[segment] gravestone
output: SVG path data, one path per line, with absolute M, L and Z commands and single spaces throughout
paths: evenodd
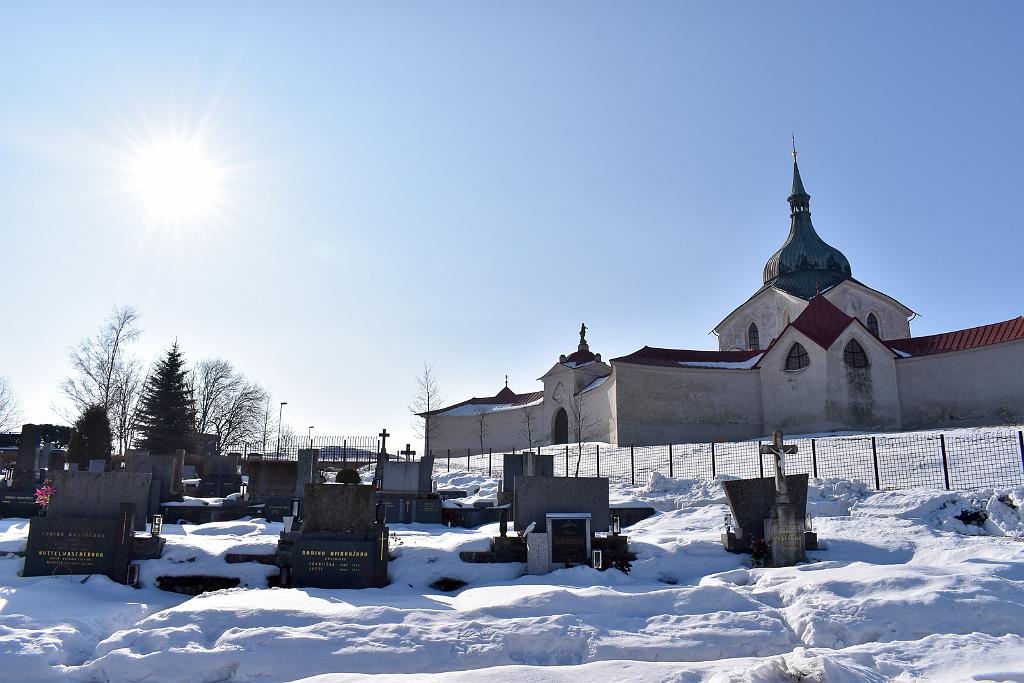
M 161 504 L 172 501 L 181 501 L 183 493 L 183 488 L 181 474 L 184 463 L 185 451 L 180 449 L 173 454 L 151 454 L 146 451 L 133 451 L 126 457 L 125 471 L 133 473 L 149 473 L 152 477 L 152 485 L 149 504 L 141 510 L 148 516 L 159 513 Z
M 442 523 L 442 506 L 440 496 L 433 489 L 432 473 L 434 461 L 433 455 L 429 454 L 419 461 L 389 461 L 387 453 L 381 452 L 378 457 L 374 480 L 378 487 L 378 493 L 384 509 L 385 521 L 389 523 L 413 523 L 436 524 Z
M 515 492 L 515 478 L 525 476 L 554 477 L 554 456 L 528 453 L 506 453 L 503 457 L 503 470 L 502 491 L 509 493 Z
M 263 506 L 262 516 L 268 521 L 279 522 L 291 514 L 292 501 L 298 499 L 295 494 L 298 477 L 298 462 L 287 460 L 253 459 L 246 462 L 246 471 L 249 478 L 247 490 L 247 497 L 250 502 Z
M 108 472 L 56 472 L 52 479 L 55 492 L 47 509 L 46 518 L 59 517 L 69 518 L 78 517 L 95 517 L 110 518 L 117 517 L 122 503 L 129 503 L 135 505 L 135 530 L 145 530 L 147 521 L 146 513 L 149 505 L 152 475 L 148 473 Z
M 204 469 L 204 474 L 200 483 L 199 492 L 202 497 L 215 497 L 222 498 L 240 491 L 242 483 L 242 478 L 237 471 L 237 465 L 233 459 L 222 456 L 213 456 L 206 459 Z
M 586 513 L 550 513 L 546 515 L 547 527 L 547 534 L 550 539 L 552 565 L 577 565 L 586 564 L 590 561 L 591 529 L 590 525 L 591 517 Z
M 135 530 L 146 530 L 145 510 L 148 503 L 152 477 L 150 473 L 100 472 L 57 472 L 53 480 L 54 490 L 45 516 L 31 519 L 25 557 L 24 576 L 39 576 L 73 574 L 104 574 L 121 584 L 129 581 L 128 567 L 133 558 L 150 559 L 159 557 L 165 541 L 157 535 L 135 538 Z
M 40 425 L 26 424 L 22 426 L 19 447 L 12 475 L 10 479 L 11 486 L 0 487 L 0 517 L 33 517 L 39 514 L 40 507 L 35 503 L 35 491 L 39 483 L 38 456 L 42 431 Z
M 301 531 L 283 531 L 278 546 L 278 565 L 282 567 L 279 582 L 282 587 L 349 588 L 383 587 L 388 584 L 387 565 L 389 558 L 388 531 L 378 511 L 377 493 L 372 486 L 357 484 L 306 484 L 305 503 Z
M 533 522 L 538 530 L 546 527 L 546 517 L 548 513 L 590 513 L 592 529 L 604 531 L 609 528 L 609 500 L 608 479 L 603 477 L 568 477 L 525 476 L 516 478 L 513 509 L 514 530 L 523 531 Z
M 38 469 L 38 452 L 41 440 L 42 429 L 40 425 L 26 424 L 22 426 L 20 445 L 16 461 L 13 482 L 13 488 L 27 488 L 32 487 L 37 483 Z
M 90 459 L 88 463 L 88 472 L 106 472 L 107 461 L 104 459 Z
M 343 469 L 336 474 L 336 483 L 343 484 L 360 484 L 362 483 L 360 475 L 356 470 L 348 469 Z
M 534 532 L 527 535 L 526 538 L 527 573 L 531 575 L 542 575 L 550 573 L 552 568 L 551 563 L 551 547 L 550 536 L 546 533 L 541 532 L 539 533 Z

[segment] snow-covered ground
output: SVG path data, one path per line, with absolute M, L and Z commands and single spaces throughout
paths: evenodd
M 120 586 L 102 577 L 20 578 L 21 557 L 0 556 L 0 681 L 311 681 L 336 683 L 375 675 L 384 680 L 423 681 L 911 681 L 1024 681 L 1024 488 L 959 492 L 927 489 L 875 492 L 848 480 L 813 481 L 808 502 L 823 549 L 809 554 L 812 562 L 790 569 L 751 569 L 748 556 L 724 553 L 718 541 L 726 508 L 720 486 L 712 481 L 669 479 L 656 473 L 645 487 L 613 486 L 612 502 L 653 505 L 659 513 L 626 530 L 638 557 L 629 574 L 578 567 L 540 577 L 524 576 L 521 564 L 463 564 L 459 550 L 484 549 L 497 524 L 470 530 L 395 524 L 390 587 L 358 591 L 266 589 L 264 580 L 275 568 L 253 563 L 228 565 L 224 553 L 272 550 L 282 525 L 256 520 L 164 527 L 168 542 L 162 559 L 143 562 L 141 590 Z M 155 589 L 156 577 L 170 574 L 239 576 L 241 587 L 191 598 Z M 474 490 L 476 498 L 494 495 L 496 481 L 453 471 L 439 485 Z M 0 520 L 0 553 L 24 550 L 27 521 Z M 442 593 L 429 585 L 444 576 L 468 582 L 458 593 Z M 980 527 L 954 519 L 965 509 L 987 511 Z

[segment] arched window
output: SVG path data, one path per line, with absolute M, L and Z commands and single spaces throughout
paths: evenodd
M 748 350 L 759 350 L 760 348 L 759 331 L 755 323 L 752 322 L 748 328 L 747 334 Z
M 844 349 L 844 362 L 849 366 L 853 368 L 866 368 L 869 364 L 868 358 L 866 352 L 856 339 L 851 339 L 846 345 Z
M 802 369 L 809 365 L 809 357 L 805 348 L 799 343 L 794 343 L 787 354 L 785 368 L 788 372 Z
M 866 320 L 866 326 L 871 333 L 880 338 L 880 329 L 878 319 L 874 313 L 869 313 Z

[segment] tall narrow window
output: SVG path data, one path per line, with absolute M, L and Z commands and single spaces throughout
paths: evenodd
M 794 343 L 787 354 L 785 368 L 788 372 L 802 369 L 809 365 L 809 357 L 805 348 L 799 343 Z
M 851 339 L 844 348 L 844 362 L 849 366 L 853 368 L 866 368 L 869 364 L 867 354 L 863 348 L 856 339 Z
M 875 336 L 880 338 L 880 329 L 878 320 L 874 313 L 869 313 L 866 320 L 866 326 L 870 332 L 872 332 Z
M 748 328 L 748 350 L 760 350 L 760 346 L 759 331 L 755 323 L 752 322 Z

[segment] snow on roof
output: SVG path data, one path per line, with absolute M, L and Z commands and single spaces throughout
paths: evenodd
M 597 378 L 585 387 L 578 392 L 580 394 L 588 392 L 595 389 L 599 387 L 603 384 L 610 378 L 610 374 L 605 376 Z
M 763 354 L 759 354 L 748 359 L 740 361 L 680 361 L 679 365 L 684 367 L 705 368 L 734 369 L 750 369 L 758 362 Z

